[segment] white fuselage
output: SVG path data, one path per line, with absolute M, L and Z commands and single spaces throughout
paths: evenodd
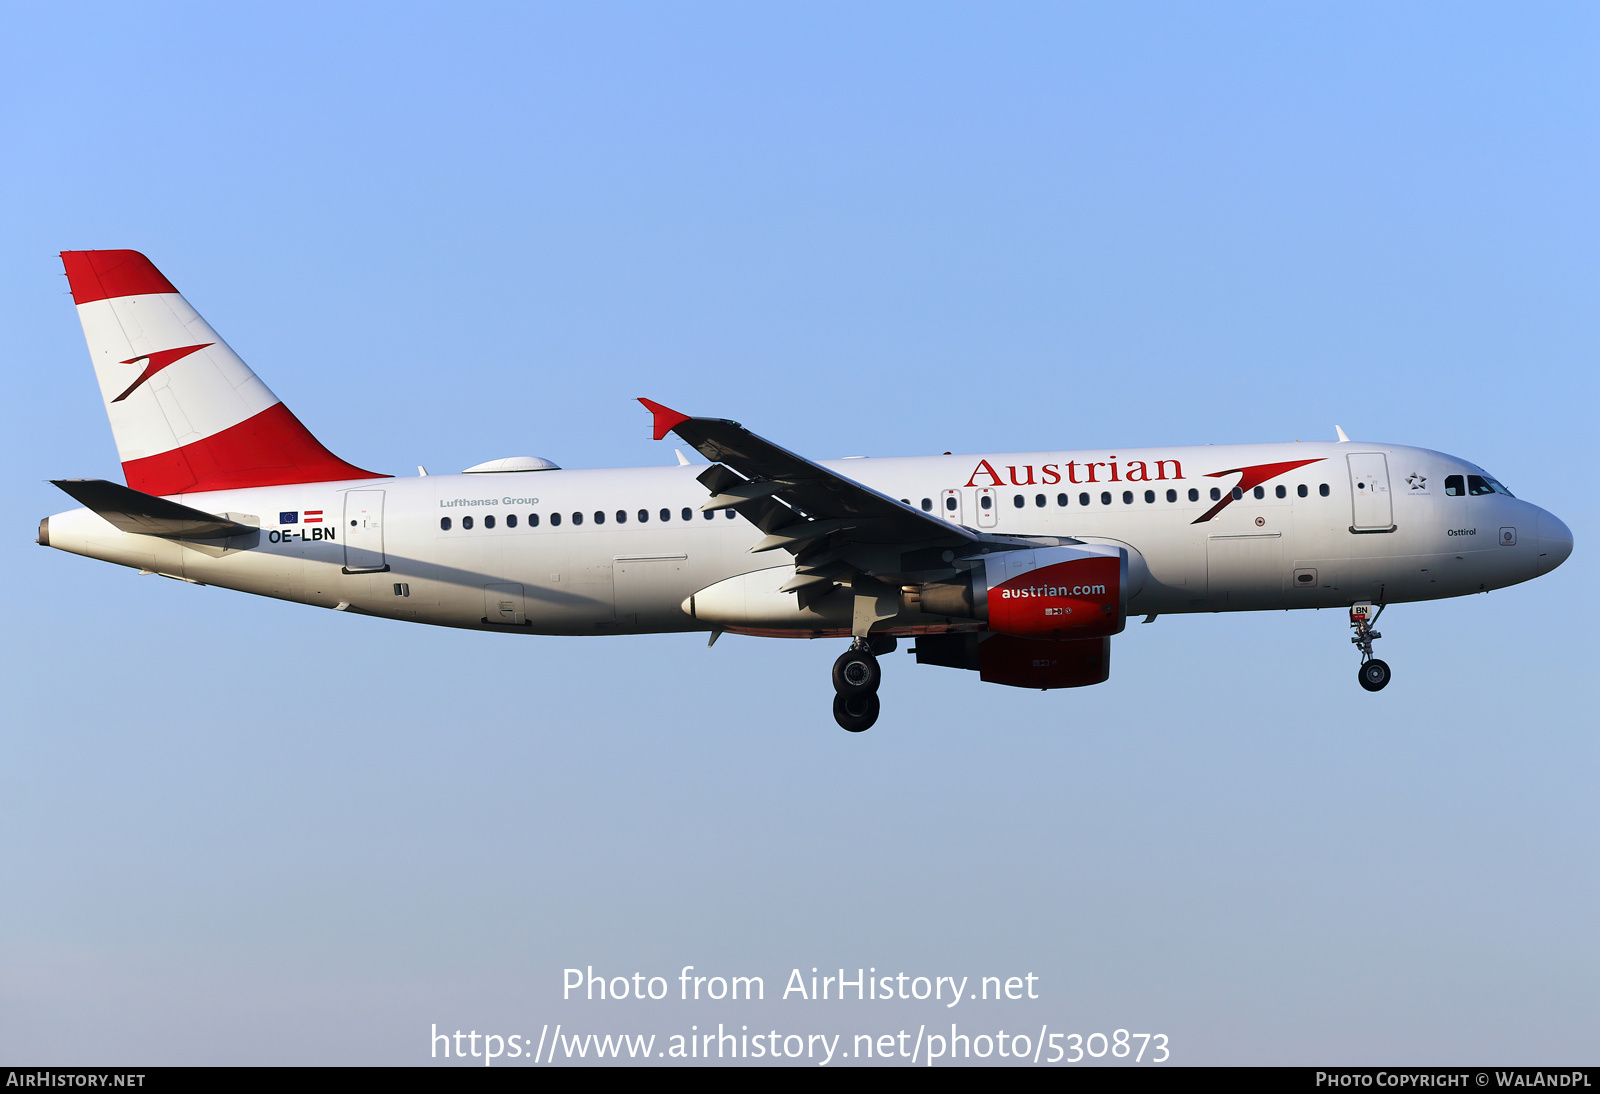
M 828 469 L 983 533 L 1112 542 L 1132 548 L 1128 613 L 1148 614 L 1346 606 L 1357 601 L 1397 602 L 1443 598 L 1503 587 L 1549 572 L 1571 552 L 1571 533 L 1549 512 L 1503 493 L 1446 495 L 1446 477 L 1483 474 L 1480 468 L 1444 454 L 1401 446 L 1347 442 L 839 460 Z M 794 570 L 785 552 L 749 553 L 763 534 L 730 510 L 705 515 L 698 466 L 424 476 L 266 487 L 177 496 L 183 504 L 260 526 L 260 534 L 217 543 L 191 543 L 121 532 L 86 508 L 50 517 L 47 543 L 67 551 L 186 580 L 326 607 L 437 625 L 560 635 L 706 630 L 712 625 L 685 610 L 691 594 L 740 575 L 769 570 L 773 592 Z M 783 594 L 749 629 L 804 637 L 819 632 L 814 620 L 784 617 L 793 594 Z M 1277 474 L 1196 524 L 1241 478 L 1232 469 L 1313 461 Z

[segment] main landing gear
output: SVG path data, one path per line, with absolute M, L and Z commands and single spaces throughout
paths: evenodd
M 1370 692 L 1381 691 L 1391 680 L 1391 671 L 1387 663 L 1373 656 L 1372 642 L 1383 636 L 1372 628 L 1383 611 L 1384 605 L 1378 605 L 1375 612 L 1372 603 L 1359 603 L 1352 606 L 1350 612 L 1350 624 L 1355 633 L 1351 640 L 1361 652 L 1362 662 L 1358 671 L 1358 680 L 1362 688 Z
M 836 660 L 831 674 L 836 694 L 833 704 L 833 714 L 839 725 L 849 732 L 863 732 L 876 722 L 880 712 L 880 703 L 877 693 L 881 680 L 881 671 L 876 654 L 867 640 L 859 637 L 854 640 L 850 649 Z

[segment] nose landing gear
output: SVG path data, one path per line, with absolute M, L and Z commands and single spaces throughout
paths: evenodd
M 876 722 L 880 712 L 880 704 L 877 693 L 881 680 L 881 670 L 875 653 L 868 641 L 858 637 L 847 652 L 837 659 L 832 669 L 832 678 L 836 693 L 833 705 L 834 718 L 841 727 L 850 732 L 863 732 Z
M 1380 605 L 1374 610 L 1372 603 L 1359 603 L 1352 606 L 1350 612 L 1350 624 L 1355 633 L 1351 640 L 1361 652 L 1362 662 L 1358 671 L 1358 680 L 1362 688 L 1370 692 L 1381 691 L 1391 680 L 1391 671 L 1387 663 L 1374 657 L 1372 645 L 1373 641 L 1383 636 L 1373 628 L 1384 607 Z

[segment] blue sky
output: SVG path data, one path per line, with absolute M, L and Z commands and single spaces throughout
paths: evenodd
M 46 1063 L 424 1062 L 429 1025 L 537 1034 L 540 1024 L 663 1033 L 721 1021 L 857 1033 L 944 1019 L 915 1004 L 818 1016 L 795 1005 L 597 1009 L 559 1000 L 563 967 L 674 975 L 683 964 L 783 980 L 794 966 L 1040 976 L 1042 999 L 964 1021 L 1166 1031 L 1179 1063 L 1593 1062 L 1600 981 L 1594 587 L 1583 578 L 1593 537 L 1600 15 L 1587 5 L 324 5 L 10 6 L 0 19 L 0 311 L 12 340 L 1 444 L 9 534 L 0 773 L 0 1058 Z M 56 251 L 142 249 L 331 449 L 364 467 L 447 471 L 517 453 L 578 467 L 669 463 L 634 396 L 742 422 L 812 457 L 1330 438 L 1334 429 L 1470 458 L 1572 526 L 1578 549 L 1554 575 L 1485 597 L 1392 609 L 1379 648 L 1397 675 L 1381 697 L 1359 692 L 1343 619 L 1331 612 L 1167 617 L 1117 639 L 1110 683 L 1078 692 L 1026 693 L 890 657 L 880 724 L 857 739 L 831 724 L 826 671 L 838 644 L 662 636 L 584 641 L 437 632 L 184 586 L 34 547 L 36 520 L 70 504 L 44 480 L 119 470 Z

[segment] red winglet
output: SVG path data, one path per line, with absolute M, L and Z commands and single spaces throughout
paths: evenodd
M 690 417 L 649 399 L 640 397 L 638 401 L 653 413 L 654 419 L 654 440 L 661 440 L 678 425 L 691 419 Z

